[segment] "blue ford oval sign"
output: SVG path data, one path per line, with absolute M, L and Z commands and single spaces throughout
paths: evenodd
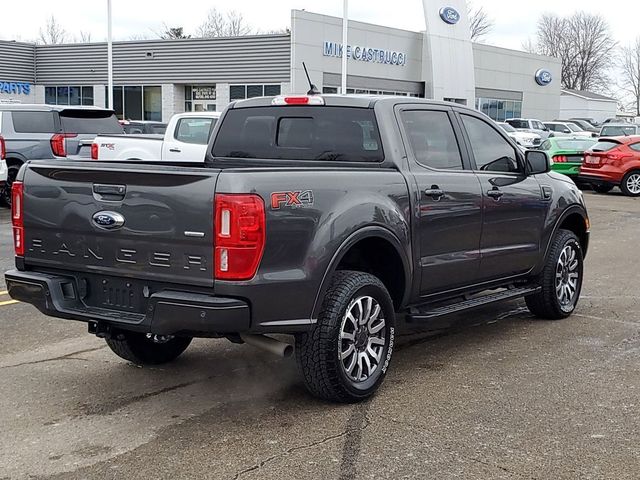
M 460 15 L 457 10 L 452 7 L 442 7 L 439 12 L 441 19 L 445 22 L 452 25 L 457 23 L 460 19 Z
M 540 69 L 536 71 L 535 75 L 535 79 L 537 83 L 541 86 L 545 86 L 549 85 L 552 81 L 553 80 L 551 72 L 545 69 Z
M 120 214 L 116 212 L 108 211 L 102 211 L 94 214 L 92 218 L 94 224 L 100 228 L 110 230 L 119 228 L 123 226 L 125 221 L 124 217 Z

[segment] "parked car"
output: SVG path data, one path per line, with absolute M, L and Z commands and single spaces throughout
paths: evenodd
M 527 132 L 534 133 L 540 136 L 542 140 L 546 139 L 550 136 L 550 132 L 548 128 L 541 121 L 534 119 L 512 118 L 504 120 L 507 123 L 517 130 Z
M 597 139 L 589 138 L 577 138 L 555 137 L 544 141 L 540 147 L 540 149 L 548 153 L 552 163 L 552 170 L 570 177 L 577 183 L 580 167 L 584 160 L 584 152 L 592 147 L 597 143 Z
M 631 135 L 640 135 L 640 125 L 637 125 L 625 123 L 626 124 L 607 124 L 602 126 L 599 137 L 611 137 Z
M 575 119 L 564 120 L 560 119 L 556 119 L 555 122 L 568 123 L 572 123 L 580 128 L 585 131 L 592 132 L 594 137 L 598 136 L 600 129 L 594 126 L 585 120 Z
M 224 337 L 285 355 L 292 353 L 292 343 L 265 334 L 289 334 L 295 338 L 295 354 L 306 386 L 314 395 L 337 402 L 363 401 L 377 390 L 389 369 L 396 337 L 396 316 L 421 324 L 492 303 L 522 297 L 534 315 L 551 320 L 570 317 L 579 300 L 589 236 L 589 222 L 581 191 L 565 176 L 551 173 L 547 154 L 536 149 L 522 153 L 512 140 L 486 116 L 465 106 L 409 97 L 290 95 L 249 99 L 230 104 L 214 130 L 201 168 L 158 159 L 154 164 L 87 161 L 71 168 L 68 162 L 34 162 L 24 166 L 12 191 L 22 208 L 13 212 L 16 269 L 6 273 L 7 291 L 14 298 L 34 305 L 47 315 L 88 322 L 90 332 L 104 338 L 115 354 L 136 364 L 162 364 L 176 359 L 195 337 Z
M 520 146 L 527 148 L 537 148 L 541 143 L 541 139 L 540 135 L 533 133 L 522 131 L 517 130 L 507 123 L 503 122 L 496 122 L 507 134 L 511 138 Z
M 120 123 L 123 127 L 125 134 L 155 134 L 164 135 L 168 124 L 156 121 L 141 121 L 121 120 Z
M 6 160 L 6 150 L 4 138 L 0 135 L 0 191 L 3 191 L 5 188 L 8 175 L 8 170 Z
M 572 123 L 566 122 L 544 122 L 545 126 L 552 132 L 554 137 L 581 137 L 592 138 L 596 135 L 589 131 L 585 131 L 576 125 Z
M 209 137 L 220 114 L 216 112 L 193 112 L 173 115 L 168 124 L 164 136 L 156 135 L 98 135 L 94 140 L 90 157 L 95 160 L 103 160 L 170 161 L 203 162 Z
M 590 117 L 573 117 L 569 119 L 572 120 L 579 120 L 587 122 L 591 125 L 596 128 L 600 127 L 600 123 L 595 120 L 594 118 Z
M 636 197 L 640 196 L 640 135 L 635 135 L 611 138 L 600 138 L 598 143 L 585 153 L 585 160 L 580 170 L 579 180 L 592 185 L 595 191 L 602 193 L 607 193 L 615 186 L 619 187 L 625 195 Z
M 0 109 L 0 136 L 4 138 L 8 176 L 5 187 L 0 194 L 0 202 L 9 205 L 11 200 L 10 189 L 11 185 L 23 163 L 32 159 L 46 159 L 65 158 L 72 159 L 89 158 L 91 144 L 96 135 L 102 133 L 124 133 L 113 111 L 96 107 L 64 106 L 17 104 L 1 104 Z

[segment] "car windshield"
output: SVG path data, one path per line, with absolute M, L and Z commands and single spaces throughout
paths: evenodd
M 124 132 L 116 116 L 113 112 L 108 110 L 76 109 L 68 109 L 60 112 L 59 114 L 63 131 L 66 133 L 85 134 L 120 134 Z
M 520 128 L 524 129 L 529 128 L 528 122 L 525 120 L 520 120 L 515 119 L 511 120 L 507 120 L 507 123 L 516 129 Z
M 614 126 L 606 126 L 602 128 L 600 135 L 603 136 L 623 136 L 632 135 L 636 134 L 636 127 L 631 125 L 627 126 L 618 126 L 612 125 Z
M 596 140 L 588 139 L 565 139 L 561 140 L 557 140 L 556 145 L 558 149 L 563 150 L 584 151 L 594 146 L 597 142 Z
M 579 132 L 583 131 L 582 129 L 575 125 L 570 123 L 567 123 L 566 126 L 573 132 Z
M 498 123 L 499 126 L 505 131 L 511 133 L 516 132 L 515 128 L 514 128 L 510 125 L 506 123 Z

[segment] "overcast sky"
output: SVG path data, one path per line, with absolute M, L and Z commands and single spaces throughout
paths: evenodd
M 162 25 L 183 26 L 187 33 L 193 32 L 202 21 L 210 7 L 216 6 L 221 11 L 234 9 L 240 12 L 254 28 L 264 31 L 287 28 L 290 23 L 290 9 L 297 9 L 337 16 L 342 15 L 342 0 L 328 0 L 313 2 L 306 0 L 183 0 L 179 2 L 167 2 L 144 0 L 113 0 L 114 39 L 128 40 L 133 36 L 154 36 L 154 32 L 162 31 Z M 640 0 L 475 0 L 474 5 L 483 6 L 495 23 L 494 31 L 484 42 L 510 48 L 520 49 L 523 41 L 534 33 L 537 19 L 542 12 L 554 12 L 563 15 L 580 10 L 601 14 L 608 20 L 615 38 L 624 45 L 640 34 Z M 13 1 L 3 7 L 1 39 L 27 41 L 37 39 L 39 29 L 50 15 L 54 15 L 69 34 L 79 36 L 79 31 L 90 32 L 93 41 L 103 41 L 106 37 L 106 0 L 29 0 L 22 8 Z M 350 19 L 417 31 L 425 29 L 421 0 L 350 0 Z

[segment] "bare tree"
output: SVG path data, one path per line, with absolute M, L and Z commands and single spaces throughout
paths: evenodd
M 183 27 L 168 27 L 164 24 L 165 31 L 158 36 L 163 39 L 182 39 L 191 38 L 191 35 L 185 35 Z
M 68 37 L 67 33 L 61 25 L 60 25 L 52 14 L 47 21 L 43 30 L 42 26 L 39 30 L 39 34 L 38 43 L 45 44 L 59 44 L 67 42 Z
M 606 21 L 602 16 L 580 12 L 568 17 L 560 17 L 554 14 L 545 14 L 541 16 L 538 22 L 535 42 L 530 40 L 523 45 L 527 49 L 535 53 L 560 58 L 562 66 L 561 84 L 565 89 L 607 91 L 610 83 L 609 75 L 616 43 L 611 35 L 609 27 Z
M 206 20 L 198 27 L 196 36 L 205 38 L 214 37 L 221 37 L 240 36 L 252 34 L 253 30 L 246 22 L 242 14 L 236 11 L 231 11 L 224 14 L 218 11 L 215 7 L 208 12 Z
M 471 41 L 480 41 L 494 28 L 494 23 L 482 6 L 475 10 L 471 2 L 467 2 L 467 7 L 470 24 Z
M 79 33 L 80 41 L 83 43 L 87 43 L 91 42 L 92 35 L 91 32 L 85 31 L 80 31 Z
M 621 51 L 619 66 L 620 70 L 620 86 L 626 94 L 630 95 L 633 99 L 633 109 L 638 117 L 640 114 L 640 37 L 637 37 L 634 43 L 622 48 Z

